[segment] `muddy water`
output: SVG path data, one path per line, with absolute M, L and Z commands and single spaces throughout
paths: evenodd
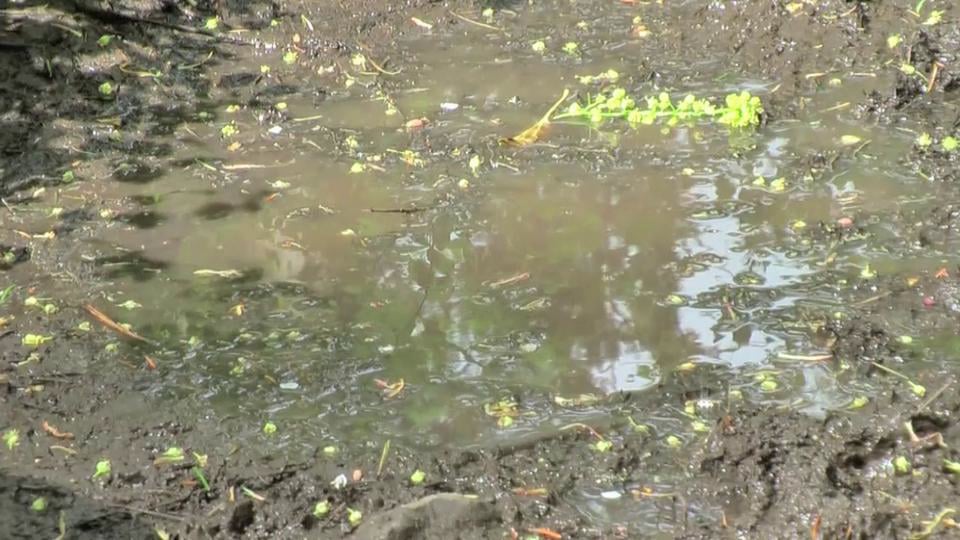
M 538 118 L 566 87 L 586 92 L 574 77 L 617 69 L 622 85 L 638 96 L 666 90 L 715 97 L 747 87 L 766 100 L 776 99 L 779 81 L 741 80 L 726 71 L 723 55 L 701 58 L 688 74 L 689 58 L 629 35 L 623 16 L 594 16 L 598 2 L 582 2 L 557 20 L 556 10 L 541 4 L 491 22 L 524 31 L 517 38 L 473 26 L 450 34 L 409 36 L 393 65 L 403 70 L 397 75 L 360 75 L 351 87 L 327 75 L 301 74 L 306 87 L 263 108 L 227 112 L 229 95 L 216 103 L 216 121 L 193 123 L 174 140 L 182 165 L 147 183 L 102 183 L 78 187 L 84 195 L 116 202 L 117 222 L 82 242 L 65 267 L 94 261 L 101 291 L 116 305 L 132 299 L 143 307 L 111 312 L 157 342 L 158 375 L 145 383 L 150 402 L 123 405 L 126 413 L 148 415 L 161 407 L 238 438 L 255 438 L 266 420 L 280 426 L 277 436 L 260 443 L 264 452 L 307 456 L 320 444 L 380 444 L 387 439 L 426 448 L 496 444 L 576 422 L 594 422 L 588 407 L 546 414 L 542 397 L 655 391 L 664 374 L 693 364 L 716 364 L 730 371 L 729 387 L 745 397 L 817 413 L 849 404 L 856 391 L 839 383 L 832 365 L 778 358 L 779 354 L 818 355 L 827 349 L 806 313 L 816 307 L 844 314 L 841 290 L 871 269 L 897 270 L 897 254 L 883 247 L 884 223 L 857 223 L 875 234 L 841 248 L 817 233 L 819 224 L 927 203 L 926 183 L 900 163 L 916 135 L 906 130 L 876 129 L 845 105 L 887 81 L 881 76 L 829 74 L 806 96 L 797 120 L 772 119 L 757 132 L 733 134 L 718 125 L 647 127 L 555 125 L 546 140 L 524 149 L 498 148 L 497 138 L 518 132 Z M 519 400 L 520 414 L 512 428 L 500 428 L 482 406 L 509 397 Z M 585 511 L 606 520 L 628 511 L 595 493 L 582 493 Z M 581 31 L 548 39 L 546 55 L 529 46 L 556 27 L 574 28 L 585 20 Z M 376 379 L 406 384 L 398 398 L 385 399 Z M 573 58 L 559 50 L 566 39 L 579 41 L 583 55 Z M 240 134 L 223 142 L 219 128 L 234 120 Z M 326 100 L 318 100 L 310 84 L 335 85 Z M 404 130 L 407 120 L 428 117 L 424 130 Z M 676 428 L 678 416 L 642 420 Z M 417 164 L 401 160 L 405 150 L 417 151 Z M 762 376 L 776 380 L 776 389 L 760 386 Z M 260 69 L 258 60 L 229 69 Z M 297 74 L 276 61 L 274 73 Z M 400 112 L 389 116 L 389 99 Z

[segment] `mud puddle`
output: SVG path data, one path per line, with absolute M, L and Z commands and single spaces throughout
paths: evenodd
M 39 137 L 50 157 L 73 147 L 70 161 L 51 162 L 25 152 L 11 169 L 3 236 L 8 290 L 3 303 L 4 466 L 95 500 L 74 513 L 58 496 L 13 489 L 10 504 L 21 509 L 44 497 L 58 503 L 26 514 L 53 537 L 99 507 L 122 527 L 132 519 L 160 537 L 542 537 L 902 537 L 950 532 L 952 501 L 954 269 L 952 264 L 956 150 L 955 8 L 945 3 L 744 2 L 727 6 L 547 2 L 482 8 L 464 4 L 344 11 L 322 6 L 266 5 L 176 20 L 209 26 L 185 58 L 136 57 L 77 74 L 72 96 L 94 109 L 57 137 Z M 616 86 L 638 100 L 666 92 L 679 102 L 687 92 L 717 102 L 744 89 L 762 99 L 763 123 L 741 130 L 708 121 L 630 126 L 625 122 L 555 121 L 539 139 L 517 149 L 500 141 L 531 126 L 567 88 L 582 103 Z M 95 34 L 144 31 L 135 20 L 122 28 L 90 27 L 76 55 L 110 56 Z M 50 29 L 38 14 L 6 14 L 24 40 L 27 23 Z M 144 107 L 151 99 L 176 117 Z

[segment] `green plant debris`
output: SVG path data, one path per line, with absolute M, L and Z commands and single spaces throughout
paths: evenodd
M 952 461 L 948 459 L 943 459 L 943 463 L 944 469 L 948 472 L 952 474 L 960 475 L 960 462 Z
M 239 131 L 235 123 L 236 122 L 230 122 L 221 127 L 220 132 L 222 138 L 230 138 L 234 136 L 239 133 Z
M 915 143 L 918 147 L 923 148 L 927 148 L 933 144 L 933 139 L 929 133 L 924 132 L 917 136 Z
M 336 456 L 338 453 L 338 449 L 334 446 L 325 446 L 322 451 L 325 456 L 330 457 Z
M 779 387 L 778 381 L 771 379 L 767 379 L 761 382 L 760 387 L 761 391 L 769 393 L 770 392 L 775 392 Z
M 110 476 L 112 469 L 110 460 L 104 459 L 97 462 L 95 466 L 95 470 L 92 477 L 94 480 Z
M 29 347 L 38 347 L 54 339 L 52 336 L 46 336 L 34 334 L 25 334 L 22 339 L 22 345 Z
M 942 22 L 943 16 L 943 11 L 939 10 L 933 10 L 929 15 L 925 21 L 921 24 L 928 26 L 932 26 L 938 24 Z
M 603 439 L 596 441 L 593 446 L 596 451 L 602 453 L 609 452 L 614 446 L 612 442 L 608 440 Z
M 31 504 L 31 510 L 35 512 L 43 512 L 48 508 L 48 503 L 46 499 L 42 496 L 34 499 Z
M 546 50 L 546 43 L 542 40 L 539 40 L 532 42 L 531 47 L 533 51 L 539 54 L 543 54 Z
M 108 81 L 99 85 L 98 90 L 101 95 L 106 96 L 111 96 L 114 92 L 114 88 L 112 84 Z
M 202 466 L 195 466 L 190 469 L 192 473 L 205 492 L 210 492 L 210 486 L 208 481 L 203 471 Z
M 858 144 L 862 141 L 861 137 L 855 135 L 851 135 L 847 134 L 848 135 L 842 135 L 840 139 L 841 144 L 845 146 L 850 146 Z
M 900 34 L 893 34 L 888 36 L 886 41 L 888 48 L 893 49 L 897 47 L 903 40 L 903 36 Z
M 107 47 L 111 43 L 115 36 L 107 34 L 104 34 L 99 37 L 97 41 L 98 46 L 102 48 Z
M 567 42 L 562 46 L 562 51 L 569 55 L 575 56 L 580 54 L 580 50 L 579 46 L 576 42 Z
M 897 377 L 905 381 L 909 386 L 912 393 L 921 398 L 926 394 L 926 388 L 922 385 L 916 383 L 906 376 L 888 367 L 876 362 L 870 362 L 873 366 L 879 369 Z
M 616 83 L 619 79 L 619 74 L 616 70 L 608 69 L 609 70 L 596 75 L 590 75 L 578 76 L 577 79 L 579 83 L 586 85 L 602 83 Z
M 16 288 L 16 285 L 10 285 L 0 291 L 0 305 L 5 304 L 9 299 Z
M 263 496 L 246 487 L 247 486 L 241 486 L 241 492 L 248 497 L 259 502 L 265 502 L 267 499 Z
M 278 428 L 275 423 L 269 421 L 264 424 L 262 429 L 264 434 L 268 435 L 272 435 L 276 433 Z
M 909 460 L 904 456 L 898 456 L 893 459 L 892 464 L 895 472 L 899 475 L 904 475 L 908 474 L 912 470 L 912 466 Z
M 312 511 L 313 516 L 318 519 L 324 518 L 330 511 L 330 504 L 326 501 L 321 501 L 316 503 Z
M 176 447 L 170 447 L 154 460 L 154 465 L 161 465 L 182 462 L 185 458 L 182 448 Z
M 627 95 L 624 89 L 619 87 L 606 90 L 593 97 L 588 96 L 584 102 L 577 102 L 570 105 L 565 112 L 556 115 L 553 119 L 577 118 L 598 125 L 610 119 L 626 120 L 631 126 L 650 125 L 664 119 L 668 125 L 705 119 L 709 119 L 732 128 L 745 128 L 759 125 L 763 110 L 760 98 L 745 91 L 727 95 L 722 106 L 716 106 L 707 99 L 699 98 L 689 94 L 676 104 L 666 92 L 654 97 L 648 97 L 639 101 Z
M 205 20 L 204 29 L 208 31 L 214 31 L 218 29 L 219 25 L 219 17 L 210 17 Z
M 426 474 L 423 470 L 417 469 L 411 474 L 410 479 L 411 484 L 415 486 L 421 485 L 425 480 Z
M 357 510 L 347 507 L 348 521 L 351 526 L 354 527 L 358 526 L 362 520 L 363 517 L 361 512 Z
M 283 56 L 283 62 L 286 64 L 291 65 L 297 62 L 298 58 L 298 53 L 295 51 L 286 51 Z
M 947 136 L 941 141 L 941 145 L 942 149 L 946 152 L 953 152 L 957 150 L 960 145 L 960 141 L 955 137 L 951 136 Z
M 75 174 L 72 170 L 68 170 L 61 174 L 61 182 L 67 184 L 72 183 L 75 179 Z
M 391 444 L 391 440 L 388 439 L 384 444 L 378 464 L 377 473 L 378 478 L 382 473 L 383 468 L 386 462 L 387 458 L 389 454 Z
M 910 540 L 923 540 L 930 537 L 934 533 L 941 523 L 945 523 L 948 516 L 956 512 L 956 510 L 952 508 L 945 508 L 938 513 L 934 518 L 934 519 L 928 522 L 924 522 L 926 525 L 923 530 L 910 536 Z
M 864 396 L 856 396 L 846 408 L 850 410 L 854 410 L 862 408 L 869 403 L 869 399 Z
M 133 300 L 126 300 L 126 301 L 116 306 L 129 310 L 133 310 L 138 309 L 144 307 L 137 302 Z
M 20 441 L 20 435 L 19 430 L 15 429 L 8 429 L 4 434 L 2 438 L 5 446 L 11 451 L 19 445 Z

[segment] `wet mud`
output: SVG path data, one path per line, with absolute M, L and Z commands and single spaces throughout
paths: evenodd
M 828 269 L 821 286 L 833 303 L 791 313 L 777 321 L 786 329 L 803 328 L 822 352 L 797 360 L 835 372 L 840 386 L 873 389 L 870 399 L 853 406 L 801 412 L 789 398 L 770 403 L 735 387 L 736 367 L 718 364 L 681 365 L 642 391 L 618 391 L 579 402 L 550 389 L 506 381 L 496 390 L 544 418 L 565 418 L 506 442 L 495 439 L 459 445 L 365 437 L 335 445 L 305 436 L 280 455 L 264 444 L 265 434 L 230 422 L 240 415 L 193 410 L 186 398 L 207 390 L 184 379 L 160 391 L 146 357 L 167 365 L 190 357 L 190 347 L 173 339 L 178 321 L 137 328 L 151 340 L 121 339 L 128 360 L 107 371 L 98 363 L 108 339 L 77 327 L 90 319 L 81 300 L 65 302 L 52 320 L 29 310 L 0 326 L 0 431 L 19 430 L 17 445 L 0 447 L 0 528 L 25 538 L 445 538 L 891 538 L 952 537 L 958 488 L 958 371 L 950 363 L 960 319 L 960 270 L 953 259 L 960 230 L 957 178 L 960 156 L 935 145 L 913 147 L 900 162 L 928 180 L 937 204 L 855 209 L 848 221 L 809 223 L 790 240 L 797 252 L 812 253 L 827 263 L 838 255 L 880 243 L 890 259 L 917 258 L 913 269 L 881 264 L 874 274 Z M 0 193 L 7 213 L 28 212 L 39 188 L 54 189 L 66 182 L 148 184 L 176 164 L 174 149 L 161 138 L 230 102 L 254 109 L 295 92 L 304 97 L 301 79 L 312 81 L 318 66 L 347 64 L 358 51 L 403 63 L 403 43 L 420 30 L 410 17 L 432 21 L 435 34 L 476 28 L 459 14 L 481 21 L 479 2 L 226 2 L 181 9 L 164 2 L 120 2 L 108 9 L 92 1 L 77 10 L 45 1 L 59 12 L 5 10 L 0 18 Z M 676 88 L 719 70 L 693 62 L 721 49 L 737 77 L 775 83 L 765 101 L 767 122 L 807 119 L 812 96 L 840 74 L 871 80 L 847 105 L 859 121 L 878 131 L 924 128 L 938 141 L 956 131 L 960 117 L 960 10 L 947 5 L 943 24 L 925 26 L 902 2 L 779 2 L 747 0 L 729 3 L 690 3 L 672 11 L 641 8 L 629 2 L 601 6 L 626 29 L 635 15 L 658 34 L 659 46 L 676 54 L 637 59 L 638 79 Z M 54 218 L 58 247 L 36 250 L 29 234 L 9 234 L 0 243 L 0 271 L 12 275 L 26 264 L 67 277 L 77 290 L 100 294 L 116 279 L 148 284 L 170 263 L 136 250 L 75 262 L 71 243 L 96 239 L 99 210 L 92 200 L 86 207 Z M 302 297 L 308 306 L 342 305 L 336 294 L 291 282 L 278 289 L 257 288 L 268 272 L 253 270 L 192 293 L 230 303 L 241 297 L 264 316 L 242 330 L 264 351 L 284 348 L 269 339 L 272 296 Z M 318 29 L 300 41 L 300 54 L 313 60 L 309 72 L 270 78 L 256 68 L 273 20 L 285 21 L 270 39 L 303 32 L 302 14 Z M 815 180 L 834 176 L 870 148 L 801 149 L 794 167 Z M 358 328 L 322 328 L 309 353 L 339 355 L 326 390 L 343 391 L 357 375 L 339 341 Z M 256 213 L 269 193 L 246 190 L 218 195 L 193 212 L 198 219 L 216 222 L 234 214 Z M 775 313 L 777 294 L 741 288 L 693 299 L 698 305 L 733 311 L 756 305 Z M 148 231 L 167 219 L 150 198 L 129 197 L 108 222 Z M 145 65 L 169 65 L 176 75 L 160 86 L 148 74 L 119 82 L 116 99 L 104 99 L 102 74 L 145 69 Z M 888 36 L 898 34 L 919 77 L 889 68 Z M 592 155 L 590 151 L 539 147 L 516 159 L 574 161 Z M 124 45 L 108 54 L 92 40 L 70 40 L 71 31 L 115 36 Z M 212 341 L 226 342 L 227 329 L 207 313 L 193 314 Z M 23 347 L 29 327 L 58 338 L 40 349 Z M 218 13 L 229 32 L 184 32 Z M 511 28 L 510 47 L 528 47 L 535 30 Z M 24 288 L 42 288 L 52 277 L 18 275 Z M 316 85 L 307 92 L 315 104 L 323 103 L 334 89 Z M 347 392 L 341 413 L 354 415 L 361 397 Z M 113 474 L 92 478 L 98 459 L 110 459 Z M 160 458 L 178 440 L 185 455 L 169 463 Z M 526 2 L 500 2 L 494 8 L 522 14 Z M 318 134 L 340 144 L 349 133 L 332 130 Z M 676 268 L 707 266 L 710 260 L 684 260 Z M 156 359 L 153 339 L 172 345 Z M 403 245 L 388 233 L 369 241 Z M 488 141 L 470 141 L 477 148 L 499 151 Z M 685 70 L 666 58 L 689 58 Z M 415 221 L 420 210 L 398 215 Z M 443 428 L 457 433 L 456 418 Z M 442 196 L 422 206 L 446 204 Z M 46 509 L 30 508 L 39 497 Z

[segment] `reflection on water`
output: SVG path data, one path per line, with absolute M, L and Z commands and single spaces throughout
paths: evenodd
M 374 433 L 419 444 L 477 444 L 571 421 L 578 413 L 550 417 L 528 402 L 516 429 L 498 430 L 481 405 L 508 396 L 654 391 L 664 374 L 688 362 L 738 367 L 745 378 L 732 384 L 750 389 L 751 374 L 761 367 L 785 370 L 778 394 L 760 397 L 822 411 L 844 399 L 819 366 L 776 365 L 776 353 L 811 346 L 793 311 L 804 301 L 829 305 L 837 300 L 824 271 L 855 271 L 858 258 L 872 255 L 869 243 L 824 265 L 830 253 L 808 240 L 810 228 L 859 211 L 885 210 L 916 187 L 894 159 L 911 143 L 898 133 L 871 133 L 871 145 L 855 152 L 835 144 L 842 134 L 863 131 L 849 115 L 812 113 L 804 122 L 774 122 L 753 134 L 732 135 L 715 126 L 644 127 L 630 132 L 613 125 L 602 134 L 582 126 L 556 125 L 545 142 L 523 150 L 497 149 L 495 139 L 528 126 L 577 75 L 618 68 L 627 87 L 640 94 L 661 91 L 623 59 L 647 46 L 617 41 L 623 29 L 612 23 L 593 25 L 589 39 L 617 46 L 598 47 L 576 62 L 509 48 L 503 37 L 459 35 L 407 42 L 410 65 L 393 90 L 402 115 L 388 116 L 374 88 L 358 85 L 318 104 L 308 92 L 286 97 L 291 117 L 320 116 L 308 122 L 284 122 L 276 135 L 249 114 L 234 116 L 245 144 L 239 152 L 227 152 L 215 124 L 194 126 L 204 142 L 178 148 L 179 167 L 163 173 L 127 164 L 110 194 L 142 205 L 119 217 L 98 242 L 84 243 L 87 259 L 123 293 L 145 307 L 124 317 L 165 344 L 165 367 L 153 394 L 189 411 L 194 406 L 223 417 L 223 429 L 240 431 L 266 416 L 284 422 L 299 439 L 282 439 L 294 447 L 325 439 L 367 439 Z M 853 80 L 811 96 L 808 109 L 815 112 L 868 89 L 875 81 Z M 374 379 L 402 380 L 407 384 L 405 397 L 386 406 Z M 552 14 L 534 8 L 520 16 L 534 28 L 557 24 Z M 424 116 L 432 121 L 424 131 L 405 132 L 404 120 Z M 424 165 L 404 163 L 403 150 L 416 150 Z M 761 93 L 773 86 L 766 81 L 739 81 Z M 476 175 L 467 163 L 475 155 L 481 159 Z M 700 82 L 691 90 L 723 93 Z M 363 172 L 350 173 L 355 162 L 368 164 Z

